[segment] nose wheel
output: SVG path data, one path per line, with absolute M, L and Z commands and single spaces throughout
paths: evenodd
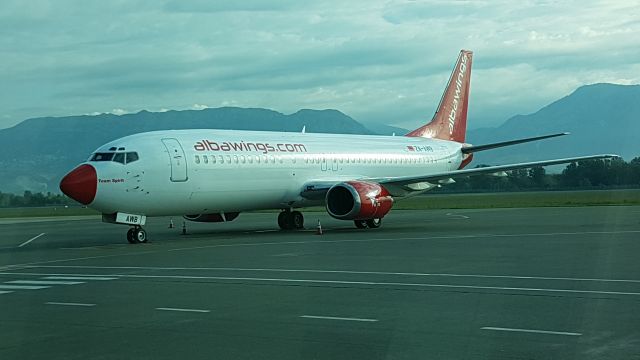
M 148 241 L 146 231 L 140 227 L 133 227 L 128 230 L 127 235 L 127 239 L 129 243 L 134 244 L 145 243 Z

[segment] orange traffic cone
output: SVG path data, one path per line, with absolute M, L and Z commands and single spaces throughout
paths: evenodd
M 320 221 L 321 220 L 318 220 L 317 231 L 316 230 L 316 235 L 322 235 L 323 233 L 322 227 Z

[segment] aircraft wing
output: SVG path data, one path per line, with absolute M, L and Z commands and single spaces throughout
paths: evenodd
M 474 175 L 499 173 L 505 171 L 542 166 L 546 166 L 570 163 L 588 160 L 605 159 L 619 158 L 619 155 L 606 154 L 601 155 L 596 155 L 558 159 L 521 163 L 503 165 L 450 171 L 420 176 L 389 177 L 372 180 L 381 184 L 386 185 L 403 186 L 425 182 L 431 182 Z
M 448 171 L 426 175 L 394 177 L 376 178 L 367 178 L 349 179 L 355 181 L 364 181 L 378 183 L 384 185 L 393 196 L 405 196 L 409 194 L 422 192 L 434 188 L 440 183 L 447 183 L 451 179 L 483 174 L 493 174 L 512 170 L 570 163 L 588 160 L 620 158 L 618 155 L 606 154 L 596 155 L 539 161 L 468 169 Z M 334 185 L 348 180 L 343 179 L 339 180 L 331 180 L 313 181 L 306 184 L 301 194 L 302 197 L 309 199 L 319 200 L 323 198 L 328 190 Z

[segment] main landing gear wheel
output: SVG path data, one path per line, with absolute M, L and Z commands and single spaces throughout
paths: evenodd
M 363 229 L 367 228 L 367 225 L 366 220 L 354 220 L 354 223 L 357 228 L 362 229 Z
M 278 219 L 278 224 L 281 229 L 286 230 L 292 230 L 294 229 L 299 230 L 304 228 L 304 218 L 302 213 L 298 211 L 294 211 L 292 212 L 288 211 L 284 211 L 279 214 Z
M 356 227 L 360 229 L 371 228 L 378 228 L 381 226 L 382 220 L 381 218 L 373 218 L 375 219 L 359 220 L 354 220 L 354 223 Z
M 371 228 L 378 228 L 381 226 L 382 220 L 381 218 L 375 218 L 373 219 L 368 219 L 366 222 L 368 227 Z
M 148 241 L 146 231 L 139 227 L 135 227 L 137 228 L 132 228 L 128 230 L 127 235 L 127 239 L 129 243 L 134 244 L 145 243 Z

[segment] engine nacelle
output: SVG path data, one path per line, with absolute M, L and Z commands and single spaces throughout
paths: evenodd
M 390 210 L 393 204 L 394 200 L 386 189 L 379 184 L 370 182 L 358 181 L 351 181 L 333 185 L 326 194 L 326 208 L 329 215 L 337 219 L 344 220 L 364 220 L 384 217 Z
M 239 216 L 239 212 L 229 212 L 225 213 L 218 213 L 204 214 L 188 215 L 184 215 L 184 218 L 190 221 L 199 222 L 228 222 L 233 220 Z

